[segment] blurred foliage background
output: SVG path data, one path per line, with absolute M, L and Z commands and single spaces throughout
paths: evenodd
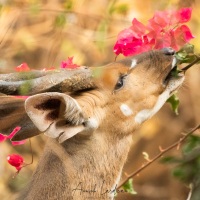
M 74 62 L 80 65 L 97 66 L 105 64 L 114 61 L 115 57 L 112 49 L 119 31 L 131 25 L 131 21 L 135 17 L 139 20 L 144 23 L 151 17 L 155 11 L 188 6 L 192 6 L 193 10 L 192 19 L 189 25 L 193 33 L 196 37 L 192 42 L 195 46 L 195 52 L 200 53 L 200 21 L 199 17 L 200 7 L 200 0 L 164 0 L 160 1 L 154 0 L 147 0 L 143 1 L 133 0 L 53 0 L 49 1 L 45 0 L 0 0 L 0 73 L 4 73 L 13 72 L 17 66 L 24 62 L 28 63 L 31 68 L 40 69 L 60 66 L 60 62 L 70 56 L 74 56 Z M 151 158 L 159 152 L 159 146 L 166 147 L 173 143 L 181 137 L 181 132 L 193 127 L 200 122 L 200 94 L 199 90 L 200 80 L 200 69 L 198 65 L 188 71 L 185 83 L 179 92 L 180 103 L 179 116 L 177 116 L 171 111 L 170 107 L 167 103 L 157 115 L 143 125 L 144 126 L 133 135 L 133 145 L 126 165 L 124 169 L 123 177 L 141 166 L 145 161 L 141 152 L 147 152 Z M 168 165 L 156 162 L 134 178 L 134 188 L 138 194 L 133 196 L 129 194 L 118 194 L 117 200 L 179 200 L 186 199 L 189 192 L 189 188 L 171 175 L 175 164 Z M 28 143 L 22 146 L 12 147 L 9 142 L 0 143 L 0 199 L 7 200 L 15 199 L 16 195 L 28 182 L 37 164 L 38 158 L 42 151 L 46 140 L 46 136 L 39 136 L 32 139 L 33 152 L 34 156 L 34 163 L 28 167 L 24 168 L 16 178 L 12 179 L 15 169 L 6 163 L 6 159 L 7 155 L 13 153 L 21 153 L 28 163 L 31 159 L 30 148 Z M 175 156 L 180 156 L 180 151 L 175 150 L 167 154 Z M 197 130 L 197 138 L 200 133 Z M 190 170 L 197 170 L 193 168 Z

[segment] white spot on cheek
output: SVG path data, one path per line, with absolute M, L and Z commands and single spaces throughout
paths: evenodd
M 94 118 L 92 118 L 94 117 L 90 118 L 87 122 L 86 126 L 91 129 L 97 129 L 99 125 L 98 121 Z
M 146 109 L 142 110 L 138 113 L 137 114 L 135 117 L 135 122 L 139 123 L 140 124 L 150 118 L 154 115 L 156 114 L 166 101 L 169 97 L 170 96 L 169 91 L 166 91 L 164 92 L 159 96 L 157 101 L 155 105 L 152 109 Z
M 133 111 L 129 108 L 130 107 L 125 104 L 122 104 L 120 107 L 120 109 L 125 116 L 129 116 L 133 114 Z
M 132 69 L 137 65 L 137 61 L 134 59 L 132 59 L 132 61 L 130 69 Z

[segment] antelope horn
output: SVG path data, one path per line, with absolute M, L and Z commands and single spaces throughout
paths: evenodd
M 1 81 L 12 82 L 18 81 L 27 80 L 34 78 L 38 78 L 46 75 L 49 74 L 55 73 L 55 70 L 50 70 L 46 71 L 42 70 L 32 70 L 32 71 L 12 73 L 6 74 L 0 74 L 0 79 Z
M 9 95 L 31 95 L 44 92 L 69 92 L 81 90 L 85 89 L 94 88 L 95 86 L 92 76 L 92 70 L 85 67 L 81 67 L 75 70 L 64 69 L 57 71 L 53 71 L 43 72 L 36 71 L 24 73 L 20 73 L 2 74 L 0 76 L 0 92 Z

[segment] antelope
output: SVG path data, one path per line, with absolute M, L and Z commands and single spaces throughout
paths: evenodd
M 170 96 L 180 87 L 184 80 L 184 73 L 180 73 L 176 76 L 172 75 L 177 65 L 174 49 L 169 48 L 165 48 L 161 50 L 153 50 L 138 55 L 114 62 L 102 67 L 81 67 L 75 70 L 48 71 L 44 72 L 34 71 L 25 74 L 17 73 L 0 75 L 0 90 L 1 94 L 0 113 L 1 118 L 0 123 L 0 132 L 7 134 L 16 126 L 21 126 L 21 130 L 14 136 L 13 141 L 17 141 L 33 137 L 42 133 L 48 136 L 45 148 L 37 167 L 29 184 L 17 199 L 24 200 L 75 200 L 100 199 L 109 200 L 114 199 L 114 191 L 119 183 L 121 174 L 132 142 L 132 136 L 135 130 L 140 127 L 142 123 L 151 118 L 163 105 Z M 28 83 L 28 89 L 25 94 L 30 96 L 25 100 L 13 98 L 12 95 L 16 95 L 20 94 L 21 88 Z

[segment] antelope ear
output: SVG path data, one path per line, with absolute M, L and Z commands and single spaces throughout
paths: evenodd
M 85 129 L 83 125 L 84 119 L 82 111 L 79 105 L 76 100 L 66 94 L 54 92 L 50 92 L 48 93 L 44 93 L 35 95 L 28 98 L 25 102 L 25 109 L 28 115 L 36 127 L 42 132 L 46 135 L 52 138 L 59 138 L 59 142 L 61 143 L 77 134 Z

